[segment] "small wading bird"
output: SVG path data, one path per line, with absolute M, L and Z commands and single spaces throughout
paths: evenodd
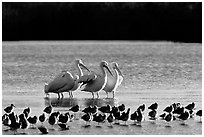
M 43 126 L 39 126 L 38 128 L 41 133 L 44 134 L 48 134 L 48 132 L 47 128 L 46 128 Z
M 49 93 L 57 93 L 58 95 L 58 100 L 60 97 L 60 93 L 63 99 L 63 92 L 69 92 L 69 96 L 72 97 L 73 97 L 72 91 L 73 91 L 77 90 L 80 86 L 81 84 L 79 82 L 80 77 L 83 76 L 83 73 L 80 67 L 80 66 L 88 70 L 89 72 L 89 69 L 83 64 L 82 60 L 78 59 L 76 61 L 75 59 L 75 64 L 79 72 L 79 77 L 78 75 L 74 75 L 74 77 L 70 72 L 66 71 L 63 71 L 52 81 L 48 84 L 49 83 L 45 83 L 44 93 L 45 91 L 46 95 L 49 95 Z
M 202 110 L 198 110 L 196 113 L 196 115 L 200 117 L 200 122 L 201 120 L 202 114 Z
M 101 75 L 99 74 L 94 74 L 94 73 L 82 76 L 79 81 L 79 83 L 82 83 L 82 85 L 85 85 L 84 89 L 82 89 L 82 91 L 89 92 L 91 92 L 94 99 L 94 92 L 98 93 L 97 94 L 98 99 L 99 97 L 99 96 L 98 92 L 102 90 L 105 86 L 107 82 L 107 74 L 104 68 L 106 68 L 109 72 L 112 76 L 113 75 L 112 72 L 111 72 L 107 62 L 106 61 L 102 61 L 100 64 L 100 68 L 102 73 Z
M 30 124 L 31 127 L 34 128 L 34 126 L 37 122 L 37 118 L 38 120 L 37 116 L 32 116 L 34 117 L 31 116 L 27 119 Z
M 86 125 L 84 126 L 90 126 L 90 123 L 93 119 L 93 115 L 91 113 L 87 113 L 85 114 L 80 118 L 83 119 L 85 122 L 86 120 Z M 87 125 L 88 123 L 89 121 L 89 125 Z
M 29 124 L 26 118 L 24 113 L 22 114 L 20 114 L 19 117 L 19 122 L 21 125 L 21 130 L 22 128 L 25 134 L 25 128 L 26 130 L 29 126 Z
M 43 122 L 45 121 L 45 114 L 43 112 L 43 114 L 39 116 L 39 120 L 43 126 Z
M 182 125 L 186 125 L 185 121 L 187 121 L 190 117 L 190 115 L 188 111 L 185 111 L 183 114 L 182 112 L 178 118 L 182 120 L 183 120 L 183 121 Z
M 76 116 L 76 114 L 79 110 L 79 105 L 75 105 L 77 106 L 74 106 L 68 110 L 74 112 L 74 116 L 77 120 L 78 118 Z
M 117 63 L 113 62 L 112 65 L 112 67 L 115 73 L 115 76 L 111 76 L 107 77 L 107 82 L 104 88 L 103 89 L 106 93 L 107 95 L 107 99 L 108 97 L 108 93 L 112 93 L 111 92 L 113 93 L 113 97 L 114 99 L 115 92 L 118 87 L 122 82 L 124 77 L 119 68 Z
M 12 112 L 14 107 L 15 107 L 12 103 L 11 105 L 5 108 L 4 109 L 5 112 L 9 114 L 10 113 Z
M 27 108 L 23 110 L 23 114 L 24 113 L 26 118 L 27 118 L 30 112 L 30 108 L 28 106 Z

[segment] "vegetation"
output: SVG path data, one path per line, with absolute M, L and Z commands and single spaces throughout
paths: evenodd
M 2 6 L 3 36 L 3 41 L 12 40 L 164 40 L 188 42 L 202 42 L 202 2 L 183 2 L 179 3 L 169 2 L 157 2 L 149 3 L 139 2 L 135 3 L 131 2 L 90 2 L 86 3 L 60 2 L 51 2 L 47 3 L 35 2 L 17 2 L 19 3 L 11 2 L 3 2 Z

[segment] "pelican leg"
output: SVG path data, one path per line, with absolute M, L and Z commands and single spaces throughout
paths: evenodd
M 71 90 L 71 96 L 73 99 L 73 94 Z
M 108 99 L 108 92 L 106 92 L 107 97 Z
M 58 92 L 58 99 L 60 99 L 60 94 Z
M 92 95 L 94 99 L 94 93 L 92 91 Z
M 99 93 L 97 91 L 97 98 L 99 98 Z
M 64 95 L 63 97 L 63 93 L 61 93 L 62 99 L 63 99 Z
M 115 92 L 113 90 L 113 99 L 115 96 Z

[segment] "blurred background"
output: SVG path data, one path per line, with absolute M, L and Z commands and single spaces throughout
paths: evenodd
M 151 40 L 185 42 L 193 42 L 202 43 L 202 2 L 146 2 L 91 2 L 43 2 L 2 2 L 3 41 L 26 40 Z

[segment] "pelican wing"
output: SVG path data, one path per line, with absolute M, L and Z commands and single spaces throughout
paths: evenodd
M 69 89 L 73 88 L 74 84 L 73 76 L 69 73 L 66 73 L 62 74 L 63 75 L 57 77 L 52 81 L 48 84 L 48 92 L 55 92 L 59 90 L 60 89 L 61 89 L 66 86 L 67 89 Z
M 86 84 L 96 79 L 97 77 L 97 75 L 93 74 L 89 74 L 87 75 L 81 76 L 79 80 L 79 84 L 80 83 Z

